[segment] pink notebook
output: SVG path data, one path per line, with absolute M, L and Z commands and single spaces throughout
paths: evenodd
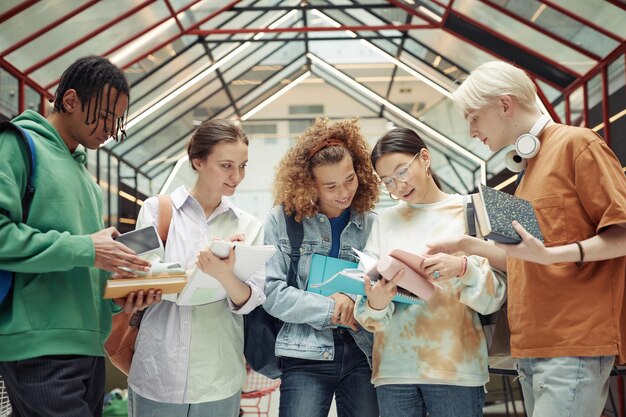
M 405 273 L 397 285 L 425 300 L 431 298 L 434 293 L 435 287 L 428 277 L 423 268 L 424 257 L 405 251 L 399 249 L 395 249 L 385 256 L 381 257 L 377 265 L 377 270 L 385 279 L 390 280 L 399 270 L 404 269 Z

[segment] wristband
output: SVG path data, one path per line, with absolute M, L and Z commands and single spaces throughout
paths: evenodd
M 462 268 L 460 274 L 459 273 L 458 277 L 463 277 L 467 271 L 467 263 L 468 261 L 467 256 L 462 256 Z
M 580 241 L 576 241 L 575 243 L 578 247 L 580 255 L 580 261 L 579 261 L 575 263 L 577 267 L 581 267 L 583 265 L 584 257 L 584 253 L 582 245 Z

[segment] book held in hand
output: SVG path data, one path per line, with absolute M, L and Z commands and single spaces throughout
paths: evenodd
M 521 242 L 521 238 L 512 225 L 512 221 L 516 220 L 532 235 L 543 242 L 543 237 L 532 205 L 529 201 L 521 199 L 512 195 L 481 184 L 479 187 L 479 193 L 472 195 L 472 200 L 473 208 L 477 224 L 476 227 L 477 234 L 481 237 L 502 243 L 515 244 Z
M 153 264 L 148 272 L 142 272 L 134 271 L 137 276 L 130 278 L 124 278 L 120 276 L 114 276 L 107 281 L 103 299 L 127 297 L 130 292 L 136 292 L 140 290 L 146 291 L 150 289 L 161 290 L 162 294 L 174 294 L 179 292 L 184 288 L 187 283 L 187 279 L 184 268 L 177 262 L 158 262 Z
M 328 296 L 338 292 L 342 293 L 358 295 L 365 295 L 364 280 L 372 278 L 379 277 L 377 266 L 379 262 L 359 251 L 355 250 L 359 257 L 363 269 L 358 269 L 358 263 L 330 257 L 318 254 L 313 254 L 307 287 L 307 291 L 323 295 Z M 432 294 L 427 291 L 421 292 L 424 297 L 420 297 L 402 287 L 400 282 L 398 286 L 398 292 L 391 301 L 412 304 L 422 304 L 426 298 L 429 298 Z M 404 264 L 404 267 L 408 269 L 408 265 Z M 419 280 L 425 280 L 421 276 Z
M 213 241 L 211 244 L 211 251 L 219 257 L 227 257 L 230 247 L 234 247 L 235 264 L 234 267 L 234 274 L 240 281 L 245 282 L 254 274 L 258 272 L 273 255 L 277 249 L 272 245 L 248 245 L 237 242 Z M 206 304 L 224 300 L 227 296 L 227 292 L 217 279 L 197 268 L 195 268 L 189 277 L 188 283 L 182 290 L 175 301 L 177 305 L 186 306 L 190 306 Z

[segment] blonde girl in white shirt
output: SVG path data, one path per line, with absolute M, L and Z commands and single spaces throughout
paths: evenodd
M 164 301 L 148 310 L 142 321 L 129 377 L 129 417 L 161 417 L 196 416 L 235 417 L 239 415 L 240 393 L 247 377 L 243 357 L 243 316 L 264 301 L 264 276 L 254 276 L 244 283 L 235 278 L 233 271 L 235 256 L 232 249 L 229 258 L 221 260 L 206 248 L 213 238 L 242 240 L 245 244 L 261 244 L 263 240 L 262 223 L 251 215 L 233 206 L 226 197 L 231 196 L 244 178 L 248 155 L 248 140 L 244 132 L 229 120 L 212 120 L 203 123 L 193 135 L 188 147 L 189 162 L 199 176 L 191 189 L 181 186 L 171 194 L 173 211 L 163 260 L 181 262 L 186 269 L 198 266 L 221 282 L 229 296 L 224 300 L 209 304 L 190 307 L 179 306 L 172 302 Z M 156 196 L 146 200 L 139 215 L 137 227 L 155 223 L 158 216 L 158 202 Z

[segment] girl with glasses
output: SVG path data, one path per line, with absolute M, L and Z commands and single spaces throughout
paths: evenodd
M 442 253 L 426 257 L 424 268 L 438 287 L 430 300 L 415 305 L 391 302 L 404 271 L 399 272 L 389 281 L 383 279 L 372 285 L 366 280 L 366 297 L 358 297 L 354 316 L 365 329 L 374 332 L 373 367 L 372 379 L 376 387 L 381 417 L 401 416 L 408 417 L 462 417 L 482 416 L 484 385 L 488 380 L 487 345 L 478 314 L 487 314 L 497 311 L 505 299 L 505 283 L 493 271 L 487 260 L 481 257 Z M 465 232 L 463 197 L 457 194 L 446 194 L 431 170 L 431 156 L 422 139 L 411 129 L 395 128 L 377 142 L 371 156 L 372 163 L 386 190 L 401 201 L 395 206 L 382 211 L 374 222 L 364 251 L 378 258 L 396 248 L 423 255 L 427 250 L 426 243 L 443 236 L 456 236 Z

